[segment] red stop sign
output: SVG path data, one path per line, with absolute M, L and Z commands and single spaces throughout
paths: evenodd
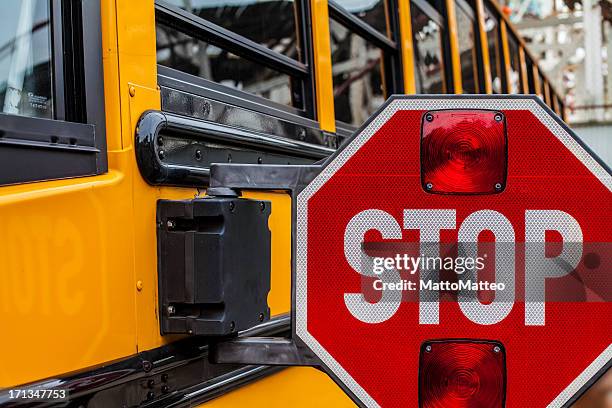
M 321 173 L 298 195 L 296 224 L 295 334 L 320 360 L 323 367 L 357 402 L 367 406 L 446 406 L 442 395 L 440 405 L 418 399 L 434 381 L 440 385 L 432 391 L 462 399 L 492 385 L 478 375 L 478 360 L 468 369 L 454 369 L 456 361 L 450 361 L 442 379 L 427 373 L 422 354 L 453 339 L 489 343 L 506 358 L 490 359 L 492 366 L 504 364 L 500 371 L 505 377 L 502 393 L 507 407 L 562 406 L 576 398 L 611 365 L 610 252 L 604 252 L 612 236 L 612 179 L 609 171 L 544 104 L 534 97 L 428 97 L 406 96 L 392 98 L 325 165 Z M 496 125 L 491 143 L 481 134 L 476 145 L 466 148 L 443 141 L 425 146 L 425 132 L 438 117 L 436 112 L 486 114 L 506 125 Z M 479 186 L 464 175 L 469 163 L 477 167 L 481 157 L 496 149 L 508 159 L 504 169 L 481 170 Z M 475 282 L 502 283 L 504 287 L 458 287 L 457 261 L 461 254 L 481 259 L 466 267 Z M 460 119 L 450 126 L 463 126 L 462 132 L 486 132 Z M 440 156 L 431 160 L 422 158 L 423 153 Z M 453 185 L 454 172 L 459 174 L 457 187 Z M 502 406 L 497 401 L 478 406 Z M 486 147 L 503 140 L 504 146 Z M 457 143 L 471 143 L 462 136 Z M 453 137 L 454 128 L 443 130 Z M 438 258 L 451 266 L 436 264 Z M 470 188 L 483 190 L 470 195 Z

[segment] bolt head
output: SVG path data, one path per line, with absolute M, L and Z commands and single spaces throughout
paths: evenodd
M 495 187 L 496 190 L 501 190 L 502 188 L 502 184 L 500 183 L 496 183 L 494 187 Z
M 433 184 L 431 183 L 426 183 L 426 189 L 428 190 L 432 190 L 433 188 Z
M 431 352 L 432 351 L 432 347 L 431 345 L 427 345 L 425 348 L 426 353 L 427 352 Z
M 171 305 L 170 304 L 167 308 L 167 311 L 169 315 L 173 315 L 174 314 L 176 310 L 175 311 L 175 306 Z
M 500 122 L 503 120 L 503 116 L 500 114 L 495 114 L 494 119 L 495 121 Z
M 494 346 L 493 349 L 494 352 L 497 353 L 501 352 L 501 348 L 498 346 Z
M 426 121 L 431 122 L 435 119 L 434 118 L 433 115 L 428 113 L 425 117 Z

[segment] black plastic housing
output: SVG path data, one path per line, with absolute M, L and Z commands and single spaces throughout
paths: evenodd
M 207 197 L 183 201 L 159 200 L 157 204 L 158 270 L 161 334 L 178 333 L 211 336 L 228 335 L 251 327 L 269 319 L 271 314 L 266 300 L 270 289 L 271 247 L 271 234 L 267 223 L 272 209 L 270 202 L 232 197 Z

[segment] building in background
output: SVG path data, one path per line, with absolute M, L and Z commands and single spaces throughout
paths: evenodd
M 612 160 L 612 151 L 609 138 L 612 133 L 612 45 L 612 0 L 507 0 L 504 8 L 523 36 L 533 54 L 539 57 L 542 69 L 547 73 L 552 83 L 563 95 L 565 103 L 567 120 L 594 150 L 610 164 Z
M 532 52 L 540 58 L 541 67 L 548 73 L 550 79 L 559 90 L 564 91 L 568 112 L 568 121 L 575 123 L 597 121 L 612 120 L 612 80 L 608 74 L 608 56 L 612 57 L 612 1 L 606 0 L 509 0 L 505 8 L 528 44 Z

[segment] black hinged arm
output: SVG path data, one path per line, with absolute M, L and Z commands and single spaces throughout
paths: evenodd
M 254 190 L 284 190 L 289 192 L 292 196 L 296 194 L 312 181 L 321 170 L 321 166 L 317 165 L 281 165 L 227 164 L 224 163 L 220 164 L 212 164 L 210 170 L 210 177 L 209 188 L 215 188 L 224 187 L 239 190 L 243 189 Z
M 230 189 L 238 192 L 242 190 L 267 190 L 286 191 L 292 196 L 292 221 L 295 221 L 295 197 L 320 173 L 321 165 L 264 165 L 242 164 L 212 164 L 210 171 L 210 178 L 209 191 L 213 192 Z M 251 337 L 247 336 L 220 341 L 211 344 L 209 359 L 213 363 L 298 366 L 318 366 L 318 360 L 312 353 L 293 338 L 277 337 Z M 295 259 L 292 255 L 292 286 L 295 272 Z M 292 334 L 294 326 L 295 318 L 292 309 L 291 316 Z M 292 233 L 292 252 L 294 252 L 295 238 Z

